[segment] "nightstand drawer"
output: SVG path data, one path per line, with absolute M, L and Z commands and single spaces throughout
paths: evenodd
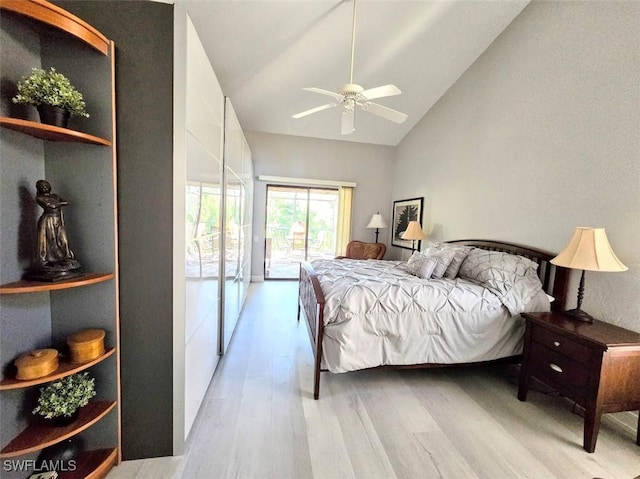
M 536 377 L 556 389 L 559 393 L 577 401 L 583 400 L 588 393 L 589 375 L 589 371 L 585 364 L 571 359 L 534 341 L 531 345 L 531 353 L 530 374 Z
M 534 326 L 532 330 L 532 341 L 539 343 L 556 352 L 584 364 L 588 364 L 593 352 L 589 347 L 568 338 L 568 337 L 540 327 Z

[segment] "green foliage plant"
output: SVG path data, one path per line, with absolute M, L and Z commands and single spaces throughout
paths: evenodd
M 88 376 L 88 373 L 84 373 L 71 375 L 52 383 L 45 387 L 40 389 L 40 396 L 38 400 L 38 406 L 33 410 L 33 414 L 39 414 L 45 418 L 50 419 L 63 416 L 68 417 L 72 416 L 78 408 L 86 406 L 91 398 L 96 395 L 94 384 L 95 379 Z
M 86 105 L 83 99 L 83 95 L 72 85 L 68 78 L 51 67 L 48 71 L 40 68 L 33 68 L 31 74 L 18 82 L 18 94 L 11 100 L 17 104 L 27 104 L 37 106 L 44 104 L 60 107 L 68 111 L 73 116 L 90 117 L 86 110 Z

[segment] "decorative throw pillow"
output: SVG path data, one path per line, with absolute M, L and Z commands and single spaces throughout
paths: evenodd
M 456 251 L 452 249 L 444 249 L 440 250 L 435 246 L 427 249 L 423 254 L 426 258 L 430 258 L 434 259 L 437 263 L 431 277 L 436 278 L 442 278 L 453 259 L 456 253 Z
M 437 246 L 440 250 L 450 249 L 455 251 L 453 258 L 443 276 L 444 278 L 453 279 L 457 276 L 461 265 L 468 253 L 474 248 L 470 246 L 465 246 L 453 245 L 446 243 L 438 243 Z
M 459 271 L 459 276 L 464 277 L 480 284 L 495 294 L 513 315 L 519 313 L 526 304 L 542 287 L 541 283 L 536 273 L 538 264 L 522 256 L 500 252 L 483 250 L 478 248 L 473 248 L 467 255 L 462 264 Z
M 429 258 L 419 252 L 415 252 L 408 261 L 407 264 L 407 269 L 409 273 L 413 275 L 424 279 L 428 279 L 432 277 L 432 274 L 437 265 L 437 261 L 433 258 Z
M 422 259 L 423 255 L 418 251 L 414 251 L 411 257 L 408 259 L 407 264 L 407 269 L 410 273 L 412 271 L 411 270 L 415 268 L 415 264 Z
M 438 262 L 433 258 L 427 257 L 423 257 L 423 259 L 418 263 L 418 267 L 416 269 L 416 276 L 425 279 L 429 279 L 433 277 L 434 270 L 436 269 Z

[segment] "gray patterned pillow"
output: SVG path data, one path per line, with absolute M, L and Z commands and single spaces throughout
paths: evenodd
M 473 248 L 467 255 L 462 264 L 459 271 L 459 276 L 464 277 L 480 284 L 495 294 L 513 315 L 520 313 L 524 307 L 542 287 L 541 283 L 536 273 L 538 265 L 534 262 L 521 256 L 500 252 L 488 251 L 477 248 Z
M 411 274 L 419 277 L 424 279 L 428 279 L 432 277 L 433 272 L 437 265 L 437 261 L 433 258 L 429 258 L 425 256 L 419 252 L 415 252 L 410 258 L 407 263 L 407 271 Z
M 474 248 L 470 246 L 464 246 L 452 245 L 445 243 L 439 243 L 437 246 L 440 250 L 449 249 L 456 251 L 451 262 L 447 268 L 443 276 L 444 278 L 453 279 L 457 276 L 461 265 L 468 253 Z
M 431 258 L 435 260 L 437 264 L 433 272 L 431 277 L 436 278 L 442 278 L 447 270 L 453 259 L 456 253 L 455 249 L 439 249 L 437 245 L 429 248 L 422 253 L 426 258 Z

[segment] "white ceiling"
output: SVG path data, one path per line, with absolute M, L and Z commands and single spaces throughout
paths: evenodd
M 392 83 L 402 91 L 402 95 L 375 100 L 380 104 L 408 114 L 408 118 L 401 126 L 358 109 L 356 113 L 356 132 L 345 136 L 340 135 L 341 107 L 329 109 L 297 120 L 290 117 L 294 114 L 330 102 L 330 97 L 301 90 L 311 86 L 334 91 L 349 80 L 353 0 L 176 0 L 186 5 L 225 94 L 230 97 L 243 129 L 265 132 L 396 146 L 432 106 L 524 8 L 529 0 L 358 0 L 354 70 L 354 81 L 366 89 Z

